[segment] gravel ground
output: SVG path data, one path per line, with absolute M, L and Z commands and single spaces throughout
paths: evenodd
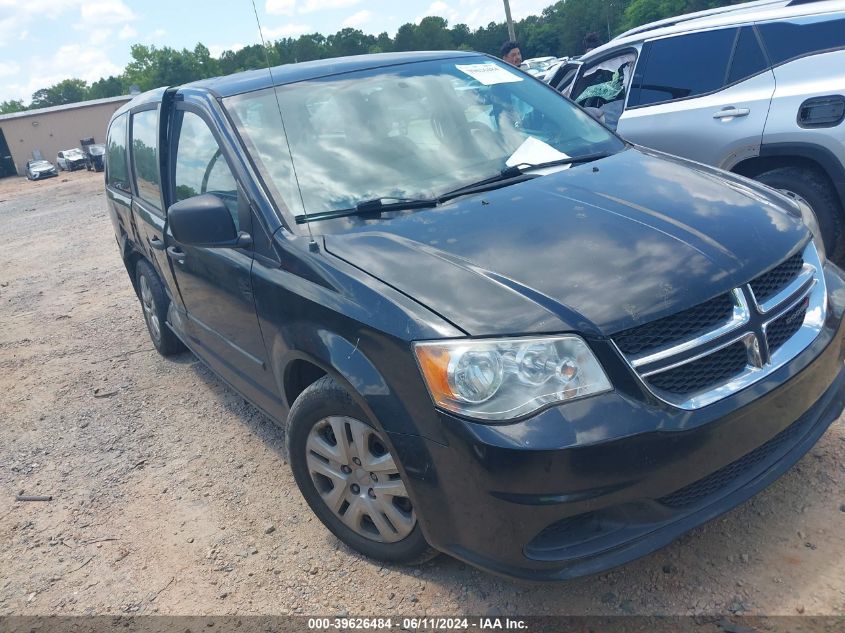
M 221 614 L 424 615 L 658 614 L 716 616 L 738 614 L 845 615 L 845 429 L 840 419 L 801 462 L 773 486 L 749 502 L 652 555 L 606 574 L 555 585 L 530 585 L 502 580 L 443 556 L 417 569 L 373 564 L 342 545 L 312 516 L 283 461 L 283 433 L 188 353 L 167 361 L 154 352 L 114 241 L 99 174 L 77 172 L 34 184 L 18 178 L 0 180 L 0 569 L 0 615 L 71 614 Z M 19 493 L 54 496 L 51 502 L 15 503 Z

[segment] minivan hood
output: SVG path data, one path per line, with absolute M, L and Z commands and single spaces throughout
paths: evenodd
M 806 229 L 777 196 L 747 180 L 690 162 L 638 149 L 630 149 L 605 159 L 489 192 L 462 198 L 432 210 L 404 212 L 372 220 L 354 217 L 324 222 L 326 249 L 418 301 L 471 335 L 531 334 L 574 330 L 599 337 L 685 309 L 747 282 L 795 252 L 810 238 Z

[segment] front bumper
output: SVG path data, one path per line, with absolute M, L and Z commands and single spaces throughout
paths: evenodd
M 411 435 L 391 434 L 391 440 L 406 471 L 406 479 L 425 534 L 433 546 L 474 565 L 499 574 L 531 580 L 561 580 L 603 571 L 658 549 L 694 527 L 733 508 L 773 482 L 803 456 L 845 408 L 844 335 L 845 283 L 839 270 L 826 266 L 830 307 L 824 328 L 813 344 L 770 376 L 722 401 L 696 411 L 684 411 L 656 402 L 633 397 L 623 390 L 553 408 L 518 423 L 496 426 L 475 423 L 440 413 L 447 445 Z

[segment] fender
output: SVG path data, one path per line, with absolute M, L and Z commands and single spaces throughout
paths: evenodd
M 389 434 L 422 436 L 442 444 L 447 443 L 441 431 L 439 419 L 431 404 L 430 397 L 421 378 L 418 384 L 398 386 L 383 375 L 369 357 L 365 349 L 366 343 L 360 339 L 353 341 L 326 329 L 318 329 L 309 336 L 301 336 L 288 332 L 285 337 L 301 343 L 296 349 L 289 349 L 282 340 L 278 339 L 273 343 L 270 358 L 282 398 L 286 401 L 285 383 L 291 363 L 297 360 L 304 360 L 318 367 L 344 387 L 364 412 L 373 426 Z M 415 368 L 415 362 L 409 350 L 403 353 L 388 350 L 397 364 L 403 362 L 414 367 L 405 367 L 399 375 Z M 410 408 L 404 404 L 410 402 L 422 405 Z M 288 410 L 293 403 L 286 402 Z M 397 398 L 397 389 L 401 396 Z

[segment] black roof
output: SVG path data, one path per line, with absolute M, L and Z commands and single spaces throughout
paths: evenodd
M 470 57 L 482 55 L 482 53 L 461 51 L 415 51 L 407 52 L 371 54 L 334 58 L 277 66 L 272 69 L 272 82 L 267 69 L 250 70 L 230 75 L 200 80 L 181 86 L 181 88 L 208 90 L 221 97 L 225 97 L 268 88 L 274 85 L 283 85 L 332 75 L 430 60 Z M 160 102 L 166 89 L 162 87 L 148 91 L 136 97 L 115 112 L 112 119 L 139 105 Z
M 334 58 L 277 66 L 272 69 L 273 82 L 267 69 L 252 70 L 226 76 L 202 80 L 188 84 L 184 87 L 208 89 L 223 97 L 266 88 L 276 85 L 282 85 L 332 75 L 369 69 L 436 59 L 476 56 L 480 53 L 457 51 L 439 51 L 423 52 L 408 52 L 372 54 Z

